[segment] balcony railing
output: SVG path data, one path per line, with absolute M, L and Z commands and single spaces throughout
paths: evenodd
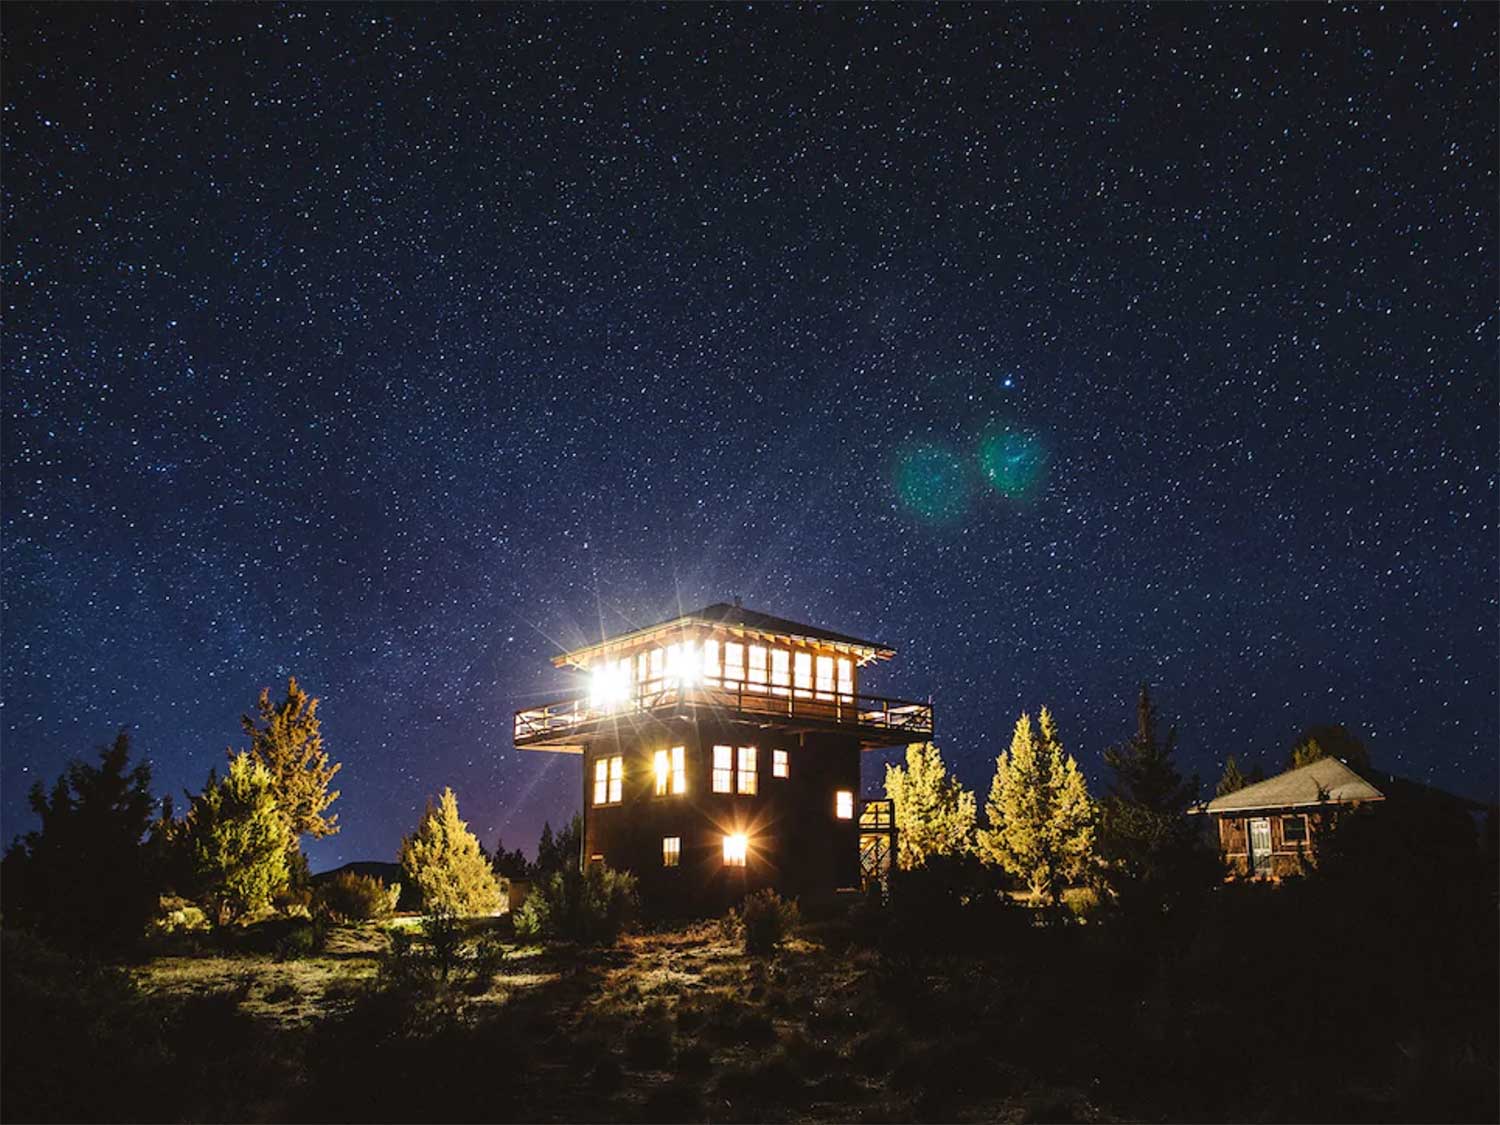
M 518 746 L 565 741 L 599 720 L 653 713 L 680 707 L 704 708 L 731 716 L 740 715 L 816 725 L 845 726 L 890 733 L 899 741 L 914 741 L 929 738 L 933 730 L 931 704 L 874 696 L 762 685 L 712 686 L 649 685 L 620 701 L 605 703 L 583 695 L 516 711 L 514 718 L 514 743 Z

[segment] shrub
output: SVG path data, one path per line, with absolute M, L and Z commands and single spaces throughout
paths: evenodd
M 523 940 L 570 940 L 585 944 L 611 944 L 635 916 L 639 904 L 636 877 L 628 872 L 616 871 L 600 863 L 590 865 L 586 873 L 569 870 L 557 872 L 539 880 L 514 918 L 515 934 Z
M 721 923 L 720 931 L 726 940 L 743 940 L 745 953 L 756 956 L 763 956 L 772 952 L 800 922 L 800 914 L 796 900 L 784 900 L 773 890 L 768 888 L 746 896 L 740 911 L 731 910 Z
M 321 915 L 335 922 L 354 923 L 385 920 L 393 915 L 400 886 L 388 890 L 379 878 L 350 871 L 340 871 L 318 887 L 314 896 L 314 906 Z
M 400 855 L 401 865 L 406 876 L 419 890 L 424 909 L 431 911 L 441 908 L 463 915 L 491 914 L 500 911 L 500 894 L 494 876 L 476 838 L 460 816 L 452 789 L 445 789 L 435 805 L 430 800 L 416 832 L 403 839 Z

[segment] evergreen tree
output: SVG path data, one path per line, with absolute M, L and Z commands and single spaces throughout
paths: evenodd
M 550 823 L 546 821 L 538 845 L 537 860 L 533 874 L 538 878 L 554 872 L 580 870 L 583 827 L 581 814 L 575 814 L 568 826 L 554 836 Z
M 965 854 L 972 850 L 976 815 L 976 797 L 949 775 L 937 747 L 929 742 L 907 746 L 905 767 L 886 765 L 885 794 L 894 804 L 898 844 L 898 865 L 905 869 L 920 867 L 932 856 Z
M 257 703 L 257 719 L 245 714 L 241 723 L 250 740 L 249 754 L 271 774 L 277 803 L 289 830 L 289 850 L 300 851 L 301 835 L 323 838 L 338 832 L 337 815 L 326 815 L 327 808 L 341 795 L 338 790 L 329 791 L 330 782 L 342 767 L 338 762 L 330 764 L 323 744 L 317 711 L 319 700 L 310 696 L 290 677 L 286 699 L 273 705 L 268 688 L 262 690 Z M 294 870 L 305 869 L 306 864 L 291 860 Z
M 7 856 L 4 887 L 6 924 L 33 923 L 52 940 L 71 948 L 120 948 L 140 936 L 157 903 L 157 873 L 144 842 L 156 803 L 151 793 L 151 768 L 145 760 L 129 766 L 130 745 L 128 732 L 121 730 L 112 745 L 99 751 L 99 765 L 71 762 L 48 793 L 39 782 L 30 790 L 29 803 L 41 826 L 14 843 Z
M 1358 772 L 1370 769 L 1371 765 L 1367 747 L 1343 725 L 1329 725 L 1314 725 L 1305 729 L 1291 750 L 1288 768 L 1299 768 L 1324 757 L 1334 757 L 1344 762 Z
M 521 849 L 507 851 L 504 845 L 503 838 L 497 837 L 494 851 L 491 861 L 491 869 L 498 876 L 506 878 L 524 880 L 530 877 L 532 866 Z
M 1056 903 L 1066 880 L 1079 877 L 1086 869 L 1094 850 L 1094 809 L 1076 760 L 1065 753 L 1049 710 L 1043 707 L 1037 728 L 1025 712 L 1017 722 L 1009 751 L 999 754 L 986 808 L 989 826 L 977 833 L 980 856 L 1025 881 L 1036 899 L 1048 893 Z
M 499 887 L 476 838 L 459 816 L 456 800 L 451 788 L 445 788 L 437 804 L 430 801 L 415 833 L 403 839 L 400 860 L 405 876 L 418 889 L 425 911 L 446 911 L 461 915 L 488 914 L 499 909 Z
M 1222 796 L 1235 792 L 1246 787 L 1250 782 L 1241 770 L 1235 756 L 1231 754 L 1227 757 L 1224 773 L 1216 786 L 1215 795 Z
M 1113 774 L 1100 809 L 1100 849 L 1116 894 L 1128 899 L 1140 892 L 1140 900 L 1158 907 L 1168 905 L 1176 895 L 1212 879 L 1212 856 L 1187 810 L 1195 803 L 1200 786 L 1197 776 L 1184 777 L 1175 765 L 1176 728 L 1169 728 L 1164 739 L 1160 736 L 1156 708 L 1144 683 L 1138 701 L 1136 734 L 1123 745 L 1106 750 L 1103 757 Z
M 288 824 L 277 803 L 275 781 L 270 771 L 246 751 L 230 758 L 228 772 L 221 780 L 211 771 L 203 792 L 193 799 L 181 830 L 193 874 L 196 898 L 221 925 L 268 907 L 274 896 L 288 886 Z

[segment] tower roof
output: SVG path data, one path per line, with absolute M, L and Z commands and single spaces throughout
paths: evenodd
M 728 603 L 716 603 L 698 610 L 605 638 L 599 642 L 569 651 L 553 659 L 556 666 L 585 664 L 593 657 L 607 650 L 646 641 L 656 634 L 665 634 L 695 625 L 726 629 L 733 633 L 786 642 L 804 642 L 844 649 L 856 657 L 861 664 L 893 657 L 895 650 L 885 645 Z

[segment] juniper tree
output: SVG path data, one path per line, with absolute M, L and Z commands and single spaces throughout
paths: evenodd
M 195 896 L 221 925 L 269 906 L 274 896 L 288 886 L 288 825 L 277 803 L 275 781 L 270 771 L 246 751 L 230 758 L 228 772 L 221 780 L 211 771 L 203 792 L 192 800 L 181 829 L 193 876 Z
M 1215 796 L 1223 796 L 1237 791 L 1246 787 L 1250 782 L 1240 768 L 1235 756 L 1231 754 L 1227 758 L 1223 775 L 1217 784 L 1215 791 Z
M 922 866 L 930 857 L 962 855 L 972 851 L 976 814 L 976 797 L 949 775 L 937 747 L 930 742 L 907 746 L 904 766 L 885 766 L 885 795 L 894 802 L 898 847 L 898 866 L 908 869 Z
M 305 870 L 305 861 L 300 863 L 300 836 L 307 835 L 320 839 L 338 832 L 337 815 L 325 812 L 341 793 L 328 787 L 342 764 L 330 763 L 323 743 L 317 711 L 319 700 L 309 696 L 292 676 L 283 702 L 272 704 L 269 688 L 261 691 L 257 705 L 257 716 L 242 716 L 242 725 L 250 740 L 249 754 L 271 774 L 277 804 L 288 828 L 288 849 L 299 854 L 290 860 L 293 870 Z
M 1009 751 L 999 754 L 986 808 L 988 826 L 977 833 L 980 857 L 1025 881 L 1036 899 L 1048 894 L 1056 903 L 1066 880 L 1077 878 L 1086 870 L 1094 850 L 1094 808 L 1076 761 L 1064 751 L 1049 709 L 1042 708 L 1037 727 L 1024 712 L 1016 724 Z
M 437 803 L 429 802 L 416 831 L 402 840 L 400 860 L 405 876 L 417 889 L 425 910 L 449 912 L 464 915 L 492 913 L 499 908 L 499 888 L 477 839 L 459 815 L 455 796 L 450 788 L 445 788 Z

